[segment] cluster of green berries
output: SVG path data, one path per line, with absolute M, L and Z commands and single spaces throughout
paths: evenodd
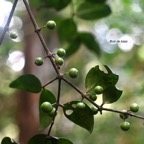
M 43 102 L 41 105 L 41 110 L 46 113 L 48 113 L 49 116 L 54 116 L 55 115 L 55 111 L 56 111 L 55 107 L 53 107 L 53 105 L 49 102 Z
M 85 110 L 86 106 L 86 104 L 85 103 L 81 101 L 82 102 L 78 102 L 76 105 L 76 109 Z M 94 116 L 95 115 L 98 113 L 98 109 L 95 107 L 93 106 L 90 108 Z
M 97 85 L 94 89 L 94 94 L 89 94 L 89 98 L 93 101 L 96 101 L 97 99 L 97 95 L 102 94 L 104 90 L 103 87 L 98 85 L 98 87 Z
M 127 114 L 127 110 L 122 110 L 122 112 L 125 112 L 120 114 L 120 118 L 124 120 L 125 121 L 121 123 L 120 128 L 124 131 L 128 131 L 130 128 L 130 123 L 126 121 L 125 120 L 130 116 Z M 128 111 L 133 112 L 134 112 L 134 113 L 139 111 L 139 105 L 136 103 L 134 103 L 130 105 L 130 110 Z

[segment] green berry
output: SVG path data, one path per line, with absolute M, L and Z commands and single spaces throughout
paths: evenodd
M 130 110 L 133 112 L 138 112 L 139 110 L 139 105 L 137 103 L 133 103 L 130 107 Z
M 49 20 L 48 22 L 47 20 L 46 27 L 51 30 L 55 28 L 56 26 L 56 25 L 55 21 L 51 20 Z
M 41 105 L 41 108 L 43 112 L 50 113 L 52 111 L 53 107 L 51 103 L 47 102 L 43 102 Z
M 43 65 L 44 61 L 41 57 L 37 57 L 35 60 L 35 64 L 38 66 L 39 66 Z
M 130 123 L 126 121 L 125 121 L 121 123 L 120 128 L 124 131 L 128 131 L 130 127 Z
M 104 89 L 103 88 L 102 86 L 96 86 L 94 89 L 95 93 L 98 94 L 102 94 Z
M 119 115 L 121 119 L 127 119 L 129 116 L 127 114 L 121 113 Z M 127 110 L 122 110 L 122 112 L 127 112 Z
M 97 100 L 97 96 L 94 94 L 90 95 L 89 94 L 89 98 L 93 101 L 96 101 Z
M 57 55 L 60 57 L 64 57 L 66 53 L 66 52 L 63 48 L 59 48 L 57 51 Z
M 79 102 L 76 104 L 76 108 L 79 109 L 85 109 L 86 106 L 85 103 L 81 102 Z
M 98 108 L 97 108 L 93 106 L 90 108 L 94 115 L 96 115 L 98 112 Z
M 10 35 L 11 40 L 12 39 L 16 39 L 17 37 L 16 33 L 15 32 L 11 32 Z
M 71 68 L 68 73 L 71 78 L 76 78 L 78 75 L 78 70 L 75 68 Z
M 50 116 L 54 116 L 55 114 L 56 108 L 54 106 L 50 113 L 47 114 Z
M 64 60 L 62 58 L 58 57 L 57 58 L 56 56 L 55 61 L 56 64 L 61 66 L 64 62 Z

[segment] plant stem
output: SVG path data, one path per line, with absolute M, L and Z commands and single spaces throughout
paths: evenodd
M 4 27 L 4 29 L 0 38 L 0 47 L 2 43 L 4 38 L 5 34 L 9 28 L 9 25 L 11 21 L 12 17 L 16 7 L 18 0 L 15 0 L 12 7 L 11 11 L 6 24 Z

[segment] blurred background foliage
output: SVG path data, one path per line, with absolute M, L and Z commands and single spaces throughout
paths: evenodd
M 129 105 L 134 102 L 137 102 L 140 106 L 140 114 L 143 115 L 144 103 L 143 105 L 144 88 L 143 90 L 144 82 L 143 76 L 144 70 L 144 14 L 143 16 L 144 8 L 143 0 L 107 0 L 106 2 L 110 7 L 112 13 L 108 16 L 95 20 L 86 20 L 75 17 L 73 18 L 75 23 L 68 24 L 68 19 L 72 17 L 72 12 L 79 6 L 81 2 L 76 0 L 73 0 L 73 4 L 64 8 L 57 7 L 58 12 L 48 5 L 49 9 L 44 7 L 47 3 L 43 3 L 39 8 L 40 0 L 31 0 L 29 5 L 33 8 L 34 15 L 40 26 L 44 26 L 48 19 L 54 19 L 59 27 L 64 29 L 61 36 L 58 29 L 54 32 L 42 30 L 49 47 L 49 43 L 56 43 L 49 48 L 53 51 L 55 51 L 57 47 L 62 47 L 66 48 L 71 46 L 75 48 L 80 47 L 77 52 L 66 58 L 65 59 L 65 64 L 62 69 L 67 71 L 71 67 L 76 67 L 81 71 L 78 79 L 72 82 L 82 89 L 84 89 L 84 79 L 86 74 L 90 68 L 98 64 L 103 68 L 102 65 L 109 65 L 115 73 L 119 75 L 119 81 L 117 85 L 119 88 L 123 90 L 123 95 L 118 101 L 113 104 L 104 106 L 120 110 L 125 109 L 129 109 Z M 14 41 L 10 39 L 8 33 L 6 35 L 3 43 L 0 49 L 0 77 L 1 81 L 0 86 L 0 140 L 5 136 L 9 136 L 18 139 L 19 130 L 16 119 L 17 103 L 17 99 L 16 92 L 8 87 L 9 83 L 16 77 L 22 73 L 25 64 L 24 45 L 24 38 L 28 35 L 28 31 L 23 31 L 26 24 L 23 19 L 27 14 L 22 0 L 19 0 L 17 8 L 12 20 L 9 30 L 17 32 L 18 38 Z M 104 112 L 103 115 L 95 115 L 95 125 L 93 133 L 91 135 L 86 131 L 75 125 L 68 120 L 60 113 L 57 119 L 56 124 L 53 130 L 53 134 L 57 136 L 62 136 L 69 139 L 74 143 L 83 144 L 96 144 L 94 143 L 103 144 L 136 144 L 134 143 L 140 144 L 144 142 L 143 131 L 144 130 L 143 121 L 133 118 L 129 118 L 131 125 L 129 132 L 124 132 L 119 129 L 121 121 L 118 114 Z M 86 47 L 88 44 L 83 43 L 82 45 L 76 43 L 78 39 L 75 40 L 74 31 L 83 32 L 89 32 L 94 35 L 96 42 L 95 47 L 98 43 L 99 46 L 96 52 Z M 0 0 L 0 31 L 2 30 L 11 8 L 13 1 Z M 63 83 L 62 100 L 64 102 L 80 97 L 74 91 L 64 84 Z M 116 40 L 127 40 L 127 43 L 117 43 Z M 97 101 L 99 104 L 102 98 L 100 96 Z M 48 88 L 55 89 L 54 84 Z M 63 25 L 62 24 L 63 20 L 67 19 Z M 31 25 L 29 20 L 27 26 Z M 69 39 L 64 40 L 64 36 Z M 75 24 L 78 26 L 76 31 Z M 46 67 L 44 70 L 48 70 Z M 49 65 L 44 66 L 48 67 Z M 113 42 L 109 41 L 113 40 Z M 40 46 L 34 45 L 38 47 Z

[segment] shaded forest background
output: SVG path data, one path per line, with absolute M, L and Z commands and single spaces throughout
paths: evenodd
M 144 84 L 143 76 L 144 66 L 144 20 L 144 5 L 142 0 L 107 0 L 107 4 L 111 7 L 112 12 L 109 16 L 93 21 L 86 21 L 76 18 L 75 21 L 77 22 L 79 31 L 84 31 L 93 33 L 100 47 L 101 53 L 99 55 L 87 49 L 84 45 L 80 45 L 79 50 L 70 57 L 66 58 L 66 62 L 63 68 L 65 71 L 71 67 L 77 67 L 80 71 L 79 78 L 74 83 L 83 90 L 84 80 L 85 76 L 89 68 L 98 64 L 102 67 L 103 64 L 110 66 L 119 76 L 120 78 L 118 85 L 124 91 L 120 100 L 111 105 L 105 105 L 119 110 L 128 109 L 131 103 L 136 102 L 140 104 L 140 113 L 142 116 L 144 107 L 143 100 L 144 92 L 143 88 Z M 9 136 L 20 140 L 24 144 L 31 135 L 38 132 L 38 103 L 39 95 L 32 94 L 13 90 L 8 87 L 9 83 L 18 76 L 24 73 L 33 73 L 41 79 L 43 83 L 46 83 L 47 79 L 51 78 L 53 74 L 52 68 L 49 62 L 45 62 L 44 67 L 37 67 L 34 63 L 34 58 L 38 56 L 44 57 L 44 52 L 40 43 L 35 33 L 28 15 L 21 0 L 19 1 L 13 20 L 10 26 L 10 30 L 17 31 L 18 37 L 15 41 L 11 40 L 7 34 L 1 47 L 0 48 L 0 77 L 1 81 L 0 86 L 0 140 L 5 136 Z M 144 142 L 143 132 L 144 130 L 143 121 L 134 118 L 130 118 L 131 126 L 132 124 L 130 131 L 126 133 L 120 130 L 119 126 L 121 122 L 118 114 L 108 113 L 104 112 L 103 115 L 96 115 L 95 120 L 96 122 L 94 131 L 91 135 L 84 130 L 70 122 L 60 113 L 53 131 L 55 135 L 67 137 L 75 143 L 84 144 L 95 144 L 96 142 L 99 144 L 108 144 L 109 142 L 112 144 L 140 144 Z M 50 19 L 54 19 L 58 24 L 61 19 L 65 19 L 69 17 L 71 13 L 71 7 L 69 6 L 57 13 L 54 9 L 37 9 L 33 2 L 30 2 L 30 5 L 33 10 L 34 15 L 40 26 L 42 26 Z M 42 32 L 50 49 L 55 52 L 58 47 L 67 47 L 68 44 L 63 40 L 60 39 L 57 30 L 53 31 L 43 30 Z M 70 88 L 65 86 L 62 99 L 64 101 L 78 97 Z M 116 40 L 120 38 L 130 42 L 126 44 L 114 44 L 110 43 L 110 40 Z M 13 1 L 0 0 L 0 8 L 2 3 L 7 2 L 11 6 Z M 54 84 L 48 87 L 54 91 L 55 87 Z M 74 0 L 74 8 L 80 3 Z M 2 30 L 4 23 L 3 21 L 0 29 Z M 97 102 L 101 101 L 100 97 Z M 63 28 L 67 31 L 66 27 Z M 35 0 L 35 4 L 38 2 Z M 5 17 L 6 20 L 8 14 Z

